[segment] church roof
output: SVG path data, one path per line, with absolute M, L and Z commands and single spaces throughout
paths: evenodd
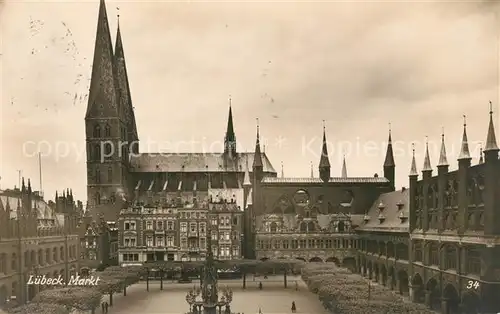
M 238 162 L 232 162 L 226 166 L 225 158 L 223 153 L 145 153 L 137 155 L 132 155 L 130 160 L 132 172 L 244 172 L 245 163 L 248 156 L 248 163 L 253 165 L 254 153 L 237 153 L 235 160 Z M 265 153 L 261 153 L 263 164 L 263 172 L 277 173 Z
M 409 198 L 409 189 L 404 189 L 396 191 L 381 194 L 371 207 L 365 217 L 364 222 L 356 229 L 362 231 L 396 232 L 408 232 L 409 226 L 409 206 L 408 202 Z
M 264 177 L 262 182 L 267 184 L 271 183 L 278 184 L 321 184 L 323 183 L 322 179 L 318 178 L 288 178 L 268 177 Z M 388 179 L 381 177 L 333 177 L 329 179 L 329 183 L 343 183 L 347 184 L 364 183 L 388 183 L 389 181 Z

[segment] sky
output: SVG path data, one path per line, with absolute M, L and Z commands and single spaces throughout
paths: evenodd
M 480 144 L 486 140 L 489 101 L 493 101 L 494 123 L 498 123 L 499 81 L 499 4 L 492 1 L 478 2 L 357 2 L 230 2 L 106 1 L 114 41 L 118 12 L 142 152 L 217 150 L 224 136 L 230 97 L 239 151 L 254 151 L 257 117 L 267 153 L 276 170 L 289 177 L 309 177 L 312 162 L 316 177 L 320 154 L 323 119 L 326 129 L 333 175 L 339 177 L 344 153 L 349 176 L 371 176 L 382 171 L 389 126 L 395 143 L 396 186 L 407 186 L 413 143 L 416 149 L 417 166 L 422 168 L 426 137 L 429 143 L 432 166 L 436 166 L 443 129 L 445 134 L 450 170 L 456 169 L 465 114 L 473 162 L 477 164 Z M 41 151 L 43 192 L 47 198 L 53 198 L 56 190 L 72 188 L 76 199 L 86 200 L 86 181 L 84 119 L 96 28 L 98 1 L 0 1 L 0 124 L 0 189 L 11 188 L 18 184 L 19 170 L 30 179 L 35 190 L 41 188 L 37 152 Z

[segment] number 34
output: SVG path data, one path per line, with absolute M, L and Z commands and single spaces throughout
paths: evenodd
M 466 288 L 469 289 L 478 289 L 480 284 L 479 283 L 478 281 L 474 280 L 469 280 L 467 283 L 467 284 Z

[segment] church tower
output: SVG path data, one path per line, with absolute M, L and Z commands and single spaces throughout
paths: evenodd
M 128 90 L 128 82 L 126 82 L 126 74 L 120 33 L 117 38 L 118 54 L 114 55 L 105 3 L 101 0 L 99 10 L 93 61 L 87 109 L 85 119 L 85 125 L 87 152 L 87 195 L 90 206 L 97 212 L 112 211 L 116 215 L 119 209 L 112 205 L 123 198 L 119 194 L 127 193 L 128 151 L 129 126 L 127 122 L 127 114 L 130 94 L 123 93 Z
M 233 119 L 232 112 L 231 99 L 229 99 L 229 112 L 227 124 L 227 128 L 224 140 L 224 154 L 231 159 L 236 157 L 236 138 L 234 130 Z
M 384 177 L 390 181 L 391 187 L 394 192 L 395 188 L 395 164 L 393 151 L 391 130 L 389 128 L 389 133 L 387 149 L 384 163 L 383 168 L 384 173 Z

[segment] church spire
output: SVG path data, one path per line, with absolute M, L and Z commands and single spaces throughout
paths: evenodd
M 444 128 L 441 137 L 442 137 L 440 155 L 438 165 L 437 165 L 438 167 L 443 166 L 448 166 L 449 164 L 448 165 L 446 150 L 445 145 L 445 141 Z
M 229 111 L 227 124 L 227 128 L 225 136 L 224 147 L 224 152 L 225 154 L 229 154 L 231 156 L 236 156 L 236 138 L 234 130 L 233 120 L 232 109 L 232 102 L 231 97 L 230 95 L 229 102 Z
M 283 161 L 281 161 L 281 178 L 284 178 L 284 168 Z
M 426 139 L 426 150 L 425 154 L 424 163 L 422 171 L 432 171 L 432 170 L 429 153 L 428 143 L 428 139 Z
M 415 150 L 415 146 L 416 145 L 412 144 L 412 159 L 410 173 L 409 175 L 412 176 L 418 176 L 417 167 L 416 167 Z
M 326 137 L 326 131 L 325 122 L 323 119 L 323 131 L 322 150 L 319 164 L 319 168 L 330 168 L 330 164 L 329 160 L 327 144 Z
M 105 2 L 104 0 L 100 0 L 95 44 L 89 93 L 86 117 L 94 116 L 95 110 L 101 110 L 104 116 L 116 115 L 116 109 L 118 105 L 115 83 L 113 60 L 113 50 Z
M 346 163 L 345 154 L 343 157 L 343 161 L 341 173 L 341 177 L 343 178 L 347 178 L 347 172 Z
M 463 115 L 464 120 L 463 129 L 463 134 L 461 146 L 461 150 L 458 159 L 459 160 L 471 159 L 469 150 L 467 134 L 466 129 L 466 117 L 467 116 Z
M 263 166 L 261 153 L 260 144 L 260 138 L 259 123 L 257 118 L 257 131 L 256 140 L 255 151 L 254 155 L 253 166 L 251 167 L 255 168 L 259 167 L 262 168 Z
M 484 163 L 483 154 L 483 150 L 482 145 L 481 143 L 480 151 L 479 156 L 480 154 L 479 159 L 479 164 L 483 164 Z
M 484 152 L 492 151 L 494 150 L 498 150 L 498 149 L 494 127 L 492 115 L 493 113 L 492 107 L 492 103 L 490 100 L 490 110 L 489 114 L 490 116 L 488 130 L 486 143 L 484 148 Z
M 393 150 L 392 141 L 391 127 L 389 123 L 389 132 L 387 149 L 384 163 L 384 167 L 393 167 L 395 166 Z

